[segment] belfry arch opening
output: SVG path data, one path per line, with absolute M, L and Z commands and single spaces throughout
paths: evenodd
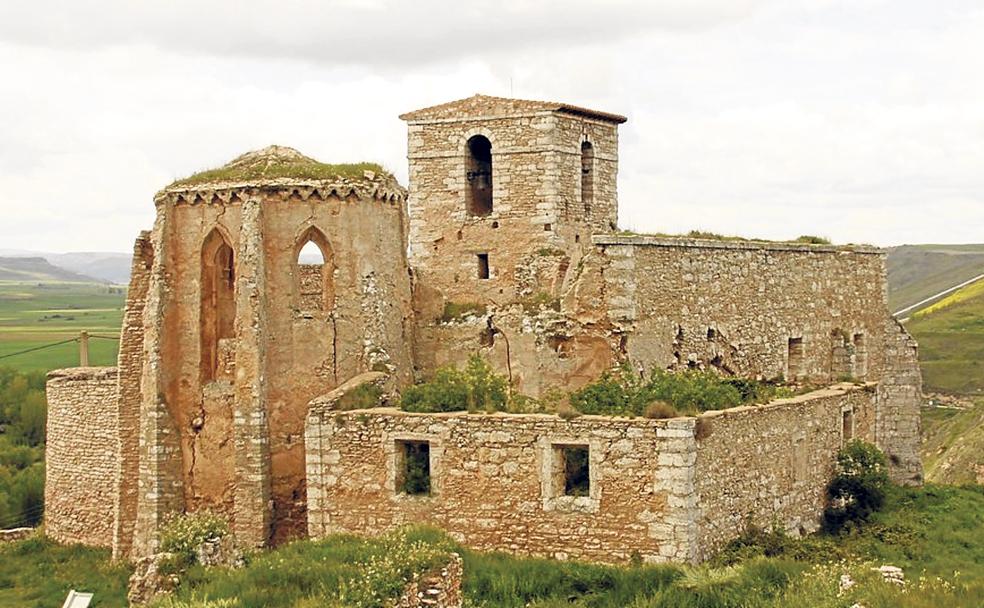
M 585 215 L 589 215 L 593 204 L 594 184 L 594 154 L 593 145 L 588 141 L 584 141 L 581 146 L 581 201 Z
M 201 272 L 201 314 L 200 325 L 201 347 L 201 374 L 204 382 L 212 381 L 226 375 L 227 368 L 231 367 L 234 355 L 235 289 L 235 261 L 232 247 L 218 229 L 214 229 L 205 239 L 202 249 Z
M 467 140 L 466 153 L 466 201 L 468 212 L 475 216 L 487 216 L 493 212 L 493 182 L 492 147 L 489 139 L 481 135 L 476 135 Z
M 328 312 L 334 307 L 334 268 L 332 250 L 325 235 L 315 227 L 306 230 L 298 241 L 295 254 L 297 307 L 301 312 Z

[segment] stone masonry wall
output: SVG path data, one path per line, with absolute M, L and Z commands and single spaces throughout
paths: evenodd
M 873 442 L 871 425 L 863 422 L 875 412 L 876 392 L 874 385 L 858 386 L 846 384 L 761 406 L 739 407 L 700 415 L 696 455 L 694 501 L 698 512 L 697 558 L 706 559 L 730 540 L 741 534 L 748 523 L 767 529 L 777 522 L 793 534 L 816 531 L 825 503 L 825 490 L 831 476 L 836 453 L 846 441 L 842 433 L 844 411 L 850 411 L 855 420 L 853 437 Z
M 453 553 L 447 564 L 434 572 L 426 573 L 421 577 L 410 582 L 396 603 L 394 608 L 461 608 L 463 599 L 462 593 L 463 561 L 457 553 Z
M 153 261 L 153 254 L 149 232 L 142 232 L 134 244 L 130 278 L 120 337 L 118 364 L 119 374 L 117 404 L 119 462 L 115 482 L 118 488 L 119 497 L 114 510 L 114 532 L 113 551 L 116 558 L 128 557 L 132 544 L 138 497 L 139 455 L 140 378 L 143 361 L 143 316 Z
M 519 553 L 624 563 L 635 553 L 649 562 L 692 559 L 693 515 L 685 498 L 693 495 L 693 419 L 657 420 L 582 416 L 569 421 L 551 415 L 466 414 L 414 414 L 387 408 L 350 411 L 312 410 L 306 430 L 309 524 L 309 535 L 316 538 L 339 532 L 376 534 L 409 523 L 438 525 L 460 541 L 481 550 L 507 550 Z M 402 441 L 429 441 L 431 492 L 427 497 L 397 492 Z M 590 489 L 587 496 L 567 496 L 557 478 L 560 446 L 589 445 Z
M 627 336 L 623 348 L 629 358 L 648 367 L 710 366 L 738 376 L 809 378 L 825 382 L 850 378 L 878 380 L 882 372 L 886 316 L 884 251 L 868 248 L 614 236 L 594 238 L 599 251 L 585 262 L 584 274 L 600 273 L 602 286 L 597 290 L 614 331 Z M 790 366 L 789 339 L 801 339 L 802 356 L 798 371 Z
M 923 468 L 920 454 L 921 428 L 920 408 L 922 401 L 922 376 L 919 368 L 917 344 L 900 323 L 892 318 L 886 320 L 885 375 L 878 388 L 878 407 L 876 411 L 875 432 L 879 445 L 888 457 L 890 474 L 895 482 L 907 484 L 921 484 L 923 480 Z
M 472 414 L 414 414 L 387 408 L 339 412 L 325 407 L 338 399 L 314 401 L 307 425 L 309 534 L 315 538 L 338 532 L 377 534 L 406 523 L 426 523 L 443 528 L 460 541 L 478 549 L 622 563 L 637 555 L 648 561 L 702 561 L 743 530 L 748 521 L 766 528 L 777 522 L 793 532 L 817 529 L 835 456 L 844 443 L 844 419 L 851 420 L 851 435 L 872 441 L 876 386 L 845 384 L 768 404 L 706 413 L 699 417 L 658 420 L 584 416 L 569 420 L 547 415 Z M 589 445 L 590 489 L 586 497 L 565 496 L 557 487 L 558 446 Z M 398 491 L 404 441 L 429 441 L 431 495 L 413 496 Z
M 114 509 L 117 502 L 118 429 L 117 424 L 117 369 L 89 367 L 58 370 L 49 372 L 47 386 L 48 415 L 47 426 L 45 501 L 45 527 L 47 535 L 58 542 L 79 543 L 94 546 L 111 547 L 114 536 Z

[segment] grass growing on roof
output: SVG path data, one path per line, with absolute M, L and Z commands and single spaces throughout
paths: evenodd
M 390 175 L 380 164 L 369 162 L 338 164 L 322 163 L 306 156 L 293 149 L 279 146 L 272 146 L 243 154 L 224 166 L 214 169 L 202 171 L 172 183 L 169 187 L 191 186 L 210 182 L 244 182 L 280 178 L 322 180 L 350 179 L 359 180 L 365 179 L 364 172 L 370 171 L 379 175 Z

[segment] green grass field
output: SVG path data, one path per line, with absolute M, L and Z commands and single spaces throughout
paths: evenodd
M 501 553 L 483 553 L 464 549 L 439 532 L 420 528 L 387 541 L 338 536 L 316 541 L 300 541 L 249 557 L 247 567 L 237 570 L 193 566 L 183 577 L 175 596 L 154 601 L 154 608 L 383 608 L 411 575 L 428 571 L 448 549 L 460 552 L 465 560 L 464 605 L 469 608 L 846 608 L 857 603 L 869 608 L 979 608 L 984 594 L 984 493 L 981 488 L 928 485 L 922 488 L 890 488 L 886 506 L 867 523 L 839 536 L 816 535 L 800 539 L 772 536 L 765 544 L 748 544 L 702 566 L 680 564 L 617 566 L 518 557 Z M 58 606 L 69 589 L 96 591 L 93 608 L 125 607 L 126 565 L 112 565 L 105 551 L 63 546 L 38 538 L 0 546 L 0 606 Z M 907 581 L 905 590 L 885 581 L 870 568 L 888 564 L 903 568 Z M 840 575 L 849 574 L 857 583 L 848 590 L 839 590 Z
M 94 335 L 118 337 L 125 297 L 125 289 L 118 286 L 76 283 L 44 283 L 0 281 L 0 364 L 22 370 L 46 370 L 79 365 L 79 349 L 77 343 L 70 343 L 15 356 L 6 355 L 77 337 L 80 331 L 85 330 Z M 90 365 L 115 365 L 118 346 L 117 339 L 91 338 L 90 343 Z
M 984 394 L 984 281 L 979 281 L 958 291 L 923 311 L 914 314 L 905 326 L 917 340 L 920 347 L 920 358 L 926 390 L 977 395 Z

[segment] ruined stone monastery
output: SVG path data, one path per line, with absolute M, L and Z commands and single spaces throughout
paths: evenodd
M 289 148 L 273 147 L 243 155 L 225 167 L 176 182 L 155 195 L 156 222 L 136 239 L 117 367 L 60 369 L 49 376 L 46 532 L 56 539 L 110 547 L 119 558 L 141 557 L 155 551 L 159 526 L 173 513 L 212 510 L 227 517 L 239 541 L 256 547 L 339 532 L 376 533 L 406 523 L 430 522 L 475 548 L 607 561 L 701 560 L 741 531 L 747 521 L 805 532 L 817 528 L 835 453 L 851 436 L 874 442 L 887 453 L 894 479 L 918 484 L 922 472 L 918 454 L 920 381 L 915 344 L 886 309 L 885 254 L 879 248 L 627 235 L 617 230 L 618 127 L 625 117 L 560 103 L 477 96 L 404 114 L 408 129 L 409 188 L 378 168 L 323 165 Z M 409 413 L 388 406 L 350 411 L 337 404 L 353 388 L 375 381 L 392 394 L 446 364 L 459 363 L 480 352 L 522 393 L 535 397 L 552 388 L 575 389 L 624 361 L 640 368 L 706 368 L 741 377 L 807 379 L 829 388 L 768 404 L 668 419 L 530 414 Z M 587 491 L 573 494 L 565 487 L 564 456 L 572 448 L 586 454 Z M 431 485 L 425 494 L 401 491 L 407 458 L 425 456 Z M 313 243 L 319 264 L 299 255 Z

